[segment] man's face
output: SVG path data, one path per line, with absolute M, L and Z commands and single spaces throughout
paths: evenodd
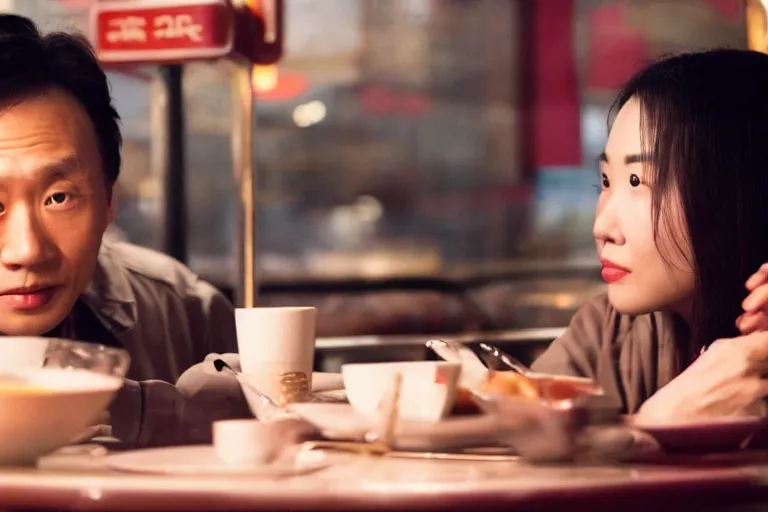
M 41 94 L 31 96 L 0 113 L 0 333 L 7 335 L 40 335 L 56 327 L 70 312 L 75 302 L 87 285 L 93 274 L 103 234 L 113 215 L 103 175 L 98 143 L 92 124 L 84 109 L 72 96 L 62 90 L 50 89 Z

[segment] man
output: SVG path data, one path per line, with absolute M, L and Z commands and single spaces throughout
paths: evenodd
M 123 243 L 101 242 L 106 229 L 114 217 L 113 189 L 121 167 L 121 136 L 106 77 L 87 42 L 77 36 L 62 34 L 41 35 L 33 23 L 19 16 L 1 15 L 0 20 L 0 244 L 0 333 L 7 335 L 38 335 L 64 337 L 126 348 L 133 359 L 127 381 L 110 409 L 113 434 L 129 446 L 174 443 L 206 438 L 215 412 L 202 410 L 184 398 L 172 384 L 186 370 L 213 352 L 237 352 L 232 304 L 217 291 L 179 263 L 156 252 Z M 231 399 L 238 414 L 247 414 L 238 391 L 230 390 L 217 399 Z

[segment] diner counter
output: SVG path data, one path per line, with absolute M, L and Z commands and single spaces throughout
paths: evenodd
M 694 510 L 698 512 L 713 510 L 761 510 L 768 504 L 768 453 L 757 453 L 705 458 L 692 458 L 654 465 L 535 466 L 519 461 L 470 461 L 420 460 L 328 453 L 333 465 L 314 473 L 277 480 L 254 477 L 210 474 L 198 477 L 121 474 L 107 470 L 102 448 L 89 453 L 52 456 L 42 460 L 38 469 L 0 469 L 0 510 L 13 510 L 376 510 L 504 510 L 631 511 Z
M 477 343 L 481 342 L 511 344 L 548 344 L 566 331 L 565 326 L 555 328 L 543 328 L 521 329 L 487 332 L 478 332 L 458 334 L 445 334 L 432 336 L 424 335 L 379 335 L 357 336 L 327 337 L 318 337 L 316 341 L 316 349 L 321 351 L 342 350 L 353 348 L 375 348 L 423 346 L 427 340 L 434 338 L 462 343 Z
M 321 337 L 316 338 L 316 371 L 340 372 L 342 364 L 360 362 L 411 361 L 435 358 L 434 353 L 425 346 L 426 341 L 434 338 L 468 344 L 476 344 L 482 342 L 497 346 L 512 356 L 528 364 L 533 362 L 539 354 L 547 348 L 551 342 L 566 331 L 565 327 L 553 328 L 501 330 L 489 332 L 472 332 L 461 334 L 419 335 L 380 335 Z

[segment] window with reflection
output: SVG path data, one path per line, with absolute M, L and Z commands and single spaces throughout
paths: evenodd
M 286 0 L 287 52 L 279 66 L 255 68 L 252 81 L 257 104 L 255 153 L 258 178 L 258 262 L 262 282 L 306 282 L 322 278 L 339 281 L 362 277 L 499 275 L 490 285 L 472 291 L 472 306 L 459 306 L 455 328 L 564 324 L 576 306 L 600 288 L 591 231 L 597 178 L 595 162 L 607 135 L 606 115 L 619 86 L 644 62 L 666 53 L 721 46 L 746 47 L 745 1 L 739 0 Z M 234 285 L 237 187 L 232 176 L 229 134 L 233 116 L 227 65 L 220 63 L 197 63 L 184 67 L 190 266 L 222 287 Z M 110 70 L 110 79 L 125 129 L 125 164 L 118 187 L 119 235 L 139 244 L 159 247 L 159 167 L 152 162 L 153 67 Z M 3 2 L 10 9 L 33 17 L 45 28 L 87 28 L 88 0 L 19 0 Z M 594 277 L 569 278 L 568 269 L 593 269 Z M 365 331 L 357 324 L 344 331 Z M 544 269 L 531 280 L 528 272 Z M 305 300 L 293 294 L 288 302 Z

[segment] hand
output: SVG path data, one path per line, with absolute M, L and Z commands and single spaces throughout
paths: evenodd
M 736 319 L 736 326 L 742 334 L 748 334 L 758 331 L 768 331 L 768 263 L 761 266 L 746 282 L 746 288 L 750 293 L 741 304 L 745 312 Z
M 70 444 L 79 444 L 86 443 L 97 437 L 102 437 L 111 436 L 110 417 L 109 410 L 105 409 L 94 420 L 91 425 L 82 432 L 77 435 L 74 439 L 70 441 Z
M 727 416 L 766 415 L 766 406 L 763 399 L 768 393 L 768 379 L 764 378 L 768 370 L 768 332 L 756 332 L 752 334 L 717 341 L 681 374 L 657 392 L 643 404 L 634 419 L 635 423 L 646 424 L 660 424 Z
M 106 425 L 110 425 L 111 416 L 108 408 L 100 412 L 96 419 L 92 422 L 94 426 Z

